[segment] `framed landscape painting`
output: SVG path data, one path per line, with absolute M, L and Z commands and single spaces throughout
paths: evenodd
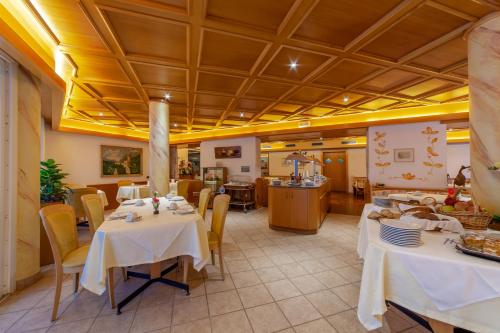
M 104 177 L 137 176 L 142 176 L 142 160 L 143 152 L 142 148 L 126 147 L 115 146 L 101 145 L 101 176 Z

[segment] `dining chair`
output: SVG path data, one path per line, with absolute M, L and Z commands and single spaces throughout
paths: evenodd
M 124 186 L 130 186 L 132 185 L 132 181 L 130 180 L 120 180 L 117 182 L 117 186 L 119 187 Z
M 202 217 L 204 221 L 205 219 L 206 213 L 208 205 L 210 199 L 211 189 L 209 188 L 205 188 L 200 191 L 199 197 L 198 212 Z
M 54 303 L 51 318 L 54 322 L 57 318 L 63 280 L 63 274 L 73 274 L 73 293 L 78 292 L 80 274 L 83 270 L 89 249 L 89 245 L 85 245 L 79 246 L 77 230 L 75 223 L 75 213 L 71 206 L 63 204 L 56 204 L 43 207 L 39 212 L 42 222 L 47 234 L 54 257 L 56 276 L 56 286 L 54 298 Z M 115 308 L 114 293 L 114 287 L 112 269 L 108 269 L 108 286 L 109 300 L 112 307 Z
M 74 210 L 75 214 L 75 218 L 76 224 L 87 222 L 86 220 L 86 216 L 81 199 L 81 196 L 87 194 L 97 194 L 97 189 L 92 187 L 85 187 L 81 188 L 68 188 L 67 193 L 66 204 L 70 205 Z M 83 221 L 80 220 L 83 219 Z
M 95 232 L 104 221 L 104 210 L 102 204 L 102 200 L 98 194 L 86 194 L 81 197 L 82 203 L 87 217 L 89 222 L 90 237 L 93 239 Z M 124 281 L 127 280 L 126 268 L 121 266 L 121 270 L 122 276 Z
M 188 200 L 189 194 L 188 189 L 189 191 L 189 180 L 182 179 L 178 181 L 177 186 L 177 195 L 185 198 L 185 200 Z
M 218 249 L 220 270 L 223 281 L 225 279 L 223 264 L 222 243 L 224 227 L 230 200 L 230 196 L 226 194 L 220 194 L 215 197 L 213 202 L 212 215 L 211 228 L 208 232 L 208 236 L 209 248 L 211 252 L 212 263 L 214 266 L 215 262 L 214 250 Z

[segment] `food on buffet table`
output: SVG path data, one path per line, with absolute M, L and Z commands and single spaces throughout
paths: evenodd
M 415 217 L 421 219 L 427 219 L 433 221 L 439 221 L 440 219 L 438 216 L 432 213 L 424 212 L 418 212 L 411 214 Z
M 500 235 L 489 235 L 485 237 L 483 248 L 483 252 L 489 254 L 493 255 L 500 256 Z
M 372 211 L 368 216 L 369 219 L 379 220 L 381 218 L 395 219 L 399 219 L 401 216 L 401 214 L 397 212 L 392 211 L 388 209 L 382 209 L 380 212 Z
M 466 247 L 477 250 L 482 251 L 484 243 L 485 243 L 485 235 L 472 232 L 464 233 L 461 237 L 463 242 Z
M 463 243 L 467 248 L 482 252 L 487 254 L 496 256 L 500 256 L 500 234 L 492 234 L 472 232 L 468 232 L 461 235 Z

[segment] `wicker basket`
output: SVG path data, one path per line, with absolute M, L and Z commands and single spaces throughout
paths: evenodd
M 439 213 L 445 215 L 458 219 L 461 223 L 465 229 L 480 230 L 486 230 L 492 218 L 492 216 L 486 212 L 478 212 L 460 211 L 444 212 L 439 209 Z

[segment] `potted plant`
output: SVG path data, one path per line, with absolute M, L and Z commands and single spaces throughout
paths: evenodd
M 41 207 L 42 207 L 52 204 L 63 203 L 66 197 L 66 189 L 65 191 L 63 180 L 68 174 L 63 172 L 60 168 L 60 164 L 58 164 L 52 159 L 48 159 L 48 160 L 40 162 L 40 197 Z M 53 254 L 50 245 L 47 235 L 42 223 L 40 223 L 40 265 L 43 266 L 51 264 L 54 262 Z
M 48 160 L 40 162 L 41 166 L 40 171 L 40 183 L 41 187 L 40 194 L 40 198 L 42 205 L 50 203 L 56 203 L 63 202 L 66 197 L 66 192 L 64 186 L 63 179 L 69 174 L 63 173 L 60 168 L 60 164 L 58 164 L 52 159 L 48 159 Z

